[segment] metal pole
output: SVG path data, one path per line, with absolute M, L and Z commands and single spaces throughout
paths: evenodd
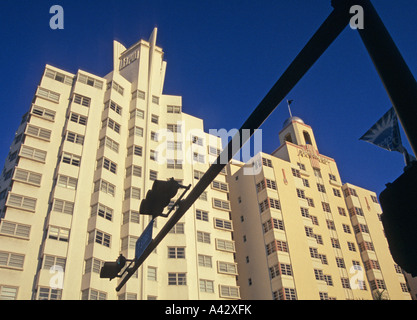
M 415 155 L 417 154 L 417 83 L 401 54 L 370 0 L 333 0 L 332 4 L 335 9 L 338 8 L 346 10 L 347 15 L 351 5 L 359 5 L 363 8 L 364 14 L 364 29 L 358 29 L 361 38 L 370 56 L 387 92 Z
M 345 28 L 349 21 L 349 15 L 347 15 L 341 10 L 335 9 L 324 22 L 284 73 L 249 117 L 219 156 L 215 163 L 213 163 L 197 184 L 190 192 L 187 198 L 181 202 L 178 209 L 167 222 L 159 233 L 144 252 L 132 268 L 128 271 L 128 275 L 122 280 L 116 289 L 118 291 L 122 288 L 127 281 L 172 228 L 181 218 L 226 165 L 269 116 L 279 104 L 288 94 L 298 82 Z M 246 130 L 250 130 L 250 135 L 246 134 L 242 134 Z

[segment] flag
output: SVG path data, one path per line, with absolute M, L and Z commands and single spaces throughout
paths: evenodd
M 397 116 L 393 107 L 377 122 L 377 123 L 360 138 L 360 140 L 364 140 L 389 151 L 397 151 L 403 153 L 405 148 L 402 145 L 399 127 L 398 120 Z

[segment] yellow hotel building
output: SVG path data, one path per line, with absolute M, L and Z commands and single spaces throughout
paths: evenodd
M 5 163 L 0 182 L 0 299 L 60 299 L 64 300 L 117 299 L 141 300 L 152 299 L 240 299 L 240 294 L 236 282 L 237 266 L 234 260 L 235 247 L 233 242 L 225 173 L 221 173 L 159 245 L 119 293 L 115 289 L 120 280 L 100 279 L 99 274 L 104 261 L 115 261 L 121 252 L 128 259 L 134 259 L 136 241 L 149 222 L 149 216 L 139 215 L 139 205 L 155 179 L 164 180 L 173 177 L 184 185 L 195 185 L 218 154 L 221 147 L 221 140 L 204 132 L 202 120 L 182 112 L 182 97 L 163 94 L 166 67 L 163 50 L 156 45 L 157 28 L 148 41 L 141 40 L 129 48 L 115 41 L 113 70 L 103 77 L 80 70 L 75 74 L 47 65 L 32 102 L 29 112 L 24 115 Z M 153 232 L 155 237 L 167 219 L 157 218 Z
M 347 183 L 343 184 L 335 160 L 319 153 L 312 128 L 297 117 L 290 117 L 279 134 L 280 147 L 271 154 L 260 153 L 247 163 L 235 161 L 228 165 L 228 179 L 236 248 L 236 259 L 239 271 L 238 280 L 242 299 L 310 300 L 383 299 L 411 299 L 404 276 L 391 257 L 380 218 L 382 212 L 375 193 Z

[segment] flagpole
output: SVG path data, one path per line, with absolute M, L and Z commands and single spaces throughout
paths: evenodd
M 294 100 L 287 100 L 287 103 L 290 116 L 292 119 L 292 114 L 290 106 L 293 101 Z

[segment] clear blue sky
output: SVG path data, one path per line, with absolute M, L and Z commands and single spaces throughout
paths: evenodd
M 114 38 L 128 47 L 141 39 L 148 39 L 154 27 L 158 27 L 158 45 L 163 48 L 168 65 L 164 93 L 183 96 L 183 111 L 205 120 L 205 130 L 239 128 L 281 75 L 332 10 L 329 0 L 227 0 L 146 0 L 122 1 L 108 0 L 96 1 L 62 0 L 46 1 L 0 0 L 1 45 L 0 56 L 0 70 L 2 77 L 0 92 L 1 109 L 0 126 L 0 162 L 2 167 L 22 115 L 27 112 L 46 63 L 74 73 L 79 69 L 103 76 L 112 70 L 112 43 Z M 344 182 L 349 182 L 378 192 L 402 173 L 404 162 L 401 153 L 386 151 L 358 139 L 392 106 L 357 32 L 348 27 L 288 96 L 294 100 L 292 111 L 313 128 L 320 152 L 335 159 Z M 413 73 L 417 75 L 417 2 L 413 0 L 372 0 L 375 6 Z M 263 152 L 271 152 L 279 146 L 278 133 L 289 114 L 284 101 L 263 125 Z M 65 30 L 51 30 L 49 8 L 57 3 L 64 8 Z M 411 151 L 402 130 L 403 144 Z

